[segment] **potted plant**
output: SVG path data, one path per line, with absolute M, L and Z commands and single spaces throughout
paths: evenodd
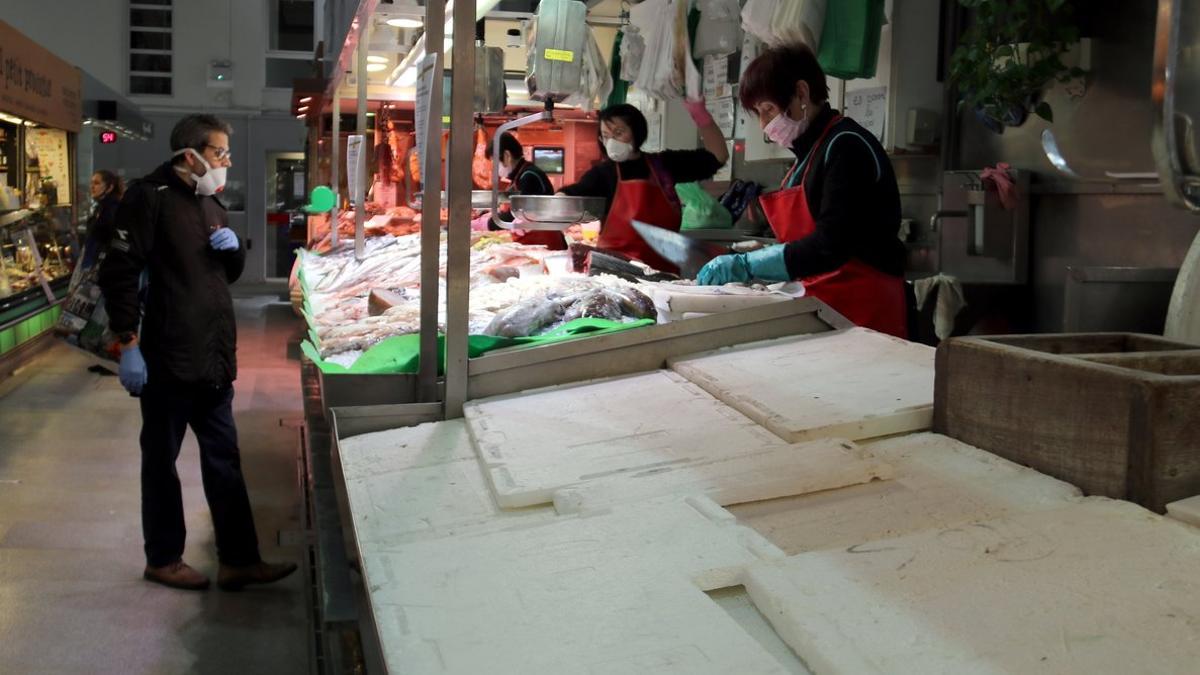
M 962 6 L 973 11 L 973 20 L 951 58 L 950 77 L 959 89 L 962 104 L 971 106 L 984 124 L 997 133 L 1002 133 L 1004 126 L 1020 126 L 1031 112 L 1053 123 L 1053 112 L 1050 105 L 1040 98 L 1044 89 L 1055 82 L 1065 83 L 1085 75 L 1085 70 L 1064 63 L 1063 57 L 1079 39 L 1079 31 L 1073 20 L 1073 9 L 1070 0 L 958 0 Z

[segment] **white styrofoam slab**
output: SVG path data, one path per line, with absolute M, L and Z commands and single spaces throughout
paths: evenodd
M 784 673 L 780 664 L 702 591 L 731 585 L 748 563 L 781 558 L 781 553 L 735 522 L 730 514 L 704 498 L 669 498 L 633 504 L 582 516 L 564 516 L 550 523 L 492 534 L 454 537 L 413 543 L 395 551 L 364 555 L 364 572 L 388 670 L 403 673 L 562 673 L 566 674 L 623 673 Z
M 893 472 L 890 466 L 876 459 L 871 452 L 849 441 L 838 439 L 824 439 L 803 444 L 779 446 L 746 454 L 715 458 L 698 462 L 657 468 L 589 481 L 555 491 L 554 504 L 558 513 L 572 513 L 668 494 L 703 494 L 722 506 L 816 492 L 890 478 Z
M 670 360 L 668 366 L 790 443 L 826 437 L 847 438 L 857 440 L 928 429 L 931 425 L 934 384 L 934 349 L 861 328 L 813 336 L 785 338 Z
M 677 374 L 666 370 L 468 402 L 464 414 L 480 457 L 486 466 L 499 505 L 508 508 L 550 503 L 556 490 L 589 480 L 699 462 L 718 457 L 741 454 L 778 445 L 780 440 L 745 416 L 722 403 Z
M 463 420 L 451 420 L 357 436 L 339 441 L 339 450 L 356 541 L 362 549 L 388 549 L 416 540 L 446 536 L 483 529 L 513 526 L 552 519 L 555 514 L 550 507 L 503 511 L 495 504 Z
M 730 507 L 742 523 L 752 527 L 790 554 L 829 548 L 843 548 L 871 541 L 1028 511 L 1058 507 L 1082 497 L 1078 488 L 950 438 L 936 434 L 924 433 L 884 440 L 864 446 L 894 469 L 893 479 L 760 503 L 745 504 Z
M 1062 508 L 926 532 L 842 550 L 816 552 L 749 568 L 744 584 L 758 607 L 812 670 L 819 673 L 1115 673 L 1197 673 L 1200 656 L 1200 533 L 1127 502 L 1092 498 Z
M 1168 516 L 1182 522 L 1192 525 L 1196 527 L 1200 527 L 1200 495 L 1186 499 L 1177 501 L 1166 505 L 1166 510 Z

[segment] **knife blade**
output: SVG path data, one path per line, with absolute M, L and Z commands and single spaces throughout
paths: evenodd
M 659 255 L 679 268 L 681 278 L 694 279 L 701 268 L 709 261 L 718 256 L 731 253 L 731 249 L 712 243 L 696 240 L 676 232 L 633 219 L 632 226 L 642 237 L 645 242 Z

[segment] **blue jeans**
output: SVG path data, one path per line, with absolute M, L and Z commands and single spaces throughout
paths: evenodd
M 147 565 L 158 568 L 182 558 L 186 534 L 181 489 L 175 466 L 186 430 L 190 426 L 198 439 L 203 486 L 214 524 L 218 557 L 221 563 L 236 566 L 250 565 L 260 561 L 257 538 L 246 487 L 241 468 L 236 429 L 232 411 L 233 388 L 156 382 L 152 376 L 140 396 L 143 424 L 140 439 L 142 454 L 141 482 L 143 530 Z

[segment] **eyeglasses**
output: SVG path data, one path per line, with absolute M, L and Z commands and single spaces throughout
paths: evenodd
M 221 147 L 206 143 L 204 147 L 212 148 L 215 150 L 214 154 L 217 160 L 222 160 L 232 157 L 228 148 Z

